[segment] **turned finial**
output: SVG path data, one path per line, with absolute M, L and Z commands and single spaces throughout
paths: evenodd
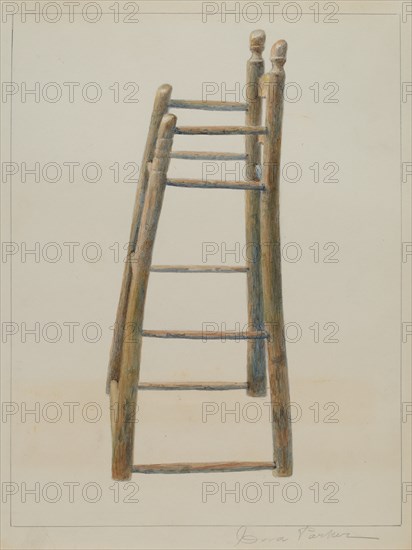
M 262 60 L 262 53 L 264 49 L 266 36 L 264 30 L 256 30 L 251 32 L 250 37 L 250 50 L 252 53 L 252 59 L 257 60 Z
M 272 64 L 272 72 L 279 73 L 283 71 L 283 66 L 286 62 L 287 46 L 287 42 L 284 40 L 278 40 L 272 47 L 270 57 Z

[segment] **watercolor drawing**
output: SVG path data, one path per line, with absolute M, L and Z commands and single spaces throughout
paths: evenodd
M 277 476 L 290 476 L 292 472 L 292 446 L 286 349 L 283 325 L 279 213 L 279 167 L 280 161 L 284 86 L 287 45 L 284 40 L 276 41 L 270 52 L 271 69 L 265 73 L 262 54 L 265 44 L 265 31 L 257 30 L 250 34 L 251 57 L 247 62 L 245 103 L 171 99 L 172 86 L 166 84 L 157 89 L 137 191 L 129 242 L 128 259 L 125 265 L 110 359 L 107 387 L 111 402 L 113 443 L 112 474 L 115 480 L 129 480 L 132 473 L 180 473 L 225 471 L 270 470 Z M 268 462 L 235 462 L 189 463 L 133 465 L 133 457 L 136 401 L 139 390 L 209 390 L 246 389 L 248 396 L 266 395 L 268 385 L 270 394 L 273 442 L 273 460 Z M 152 253 L 166 186 L 194 188 L 244 190 L 246 194 L 246 244 L 254 249 L 244 267 L 180 265 L 152 265 Z M 223 332 L 148 330 L 143 326 L 146 293 L 150 271 L 183 273 L 234 272 L 246 273 L 248 298 L 248 330 L 241 333 Z M 176 382 L 160 384 L 139 384 L 142 341 L 146 337 L 152 338 L 225 339 L 248 339 L 246 383 L 205 383 Z M 220 159 L 242 159 L 246 164 L 245 181 L 229 181 L 168 178 L 169 161 L 174 158 L 193 160 Z M 194 136 L 245 135 L 245 151 L 237 153 L 219 152 L 175 151 L 173 147 L 175 134 Z M 174 109 L 194 109 L 245 112 L 245 126 L 179 126 Z

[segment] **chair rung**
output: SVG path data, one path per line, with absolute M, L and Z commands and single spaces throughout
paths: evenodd
M 154 474 L 159 473 L 168 474 L 191 473 L 227 472 L 255 471 L 260 470 L 272 470 L 276 468 L 275 464 L 272 462 L 212 462 L 208 463 L 181 463 L 159 464 L 133 465 L 132 472 L 137 473 Z
M 174 108 L 198 109 L 203 110 L 231 111 L 246 111 L 248 107 L 246 103 L 236 102 L 209 101 L 195 100 L 177 100 L 171 99 L 169 103 L 169 107 Z
M 193 339 L 198 340 L 217 340 L 221 339 L 234 340 L 265 339 L 267 338 L 267 333 L 264 331 L 247 331 L 243 332 L 231 331 L 188 331 L 166 330 L 143 330 L 141 334 L 145 337 L 160 338 Z
M 152 265 L 151 270 L 152 272 L 167 273 L 244 273 L 248 271 L 248 267 L 244 266 L 235 266 L 213 265 Z
M 255 126 L 187 126 L 183 127 L 175 127 L 175 134 L 192 135 L 240 135 L 263 134 L 267 132 L 265 127 Z
M 163 391 L 186 390 L 211 391 L 238 390 L 243 390 L 248 388 L 247 383 L 235 382 L 175 382 L 170 383 L 140 383 L 138 387 L 141 390 L 154 390 Z
M 171 153 L 170 157 L 175 159 L 198 160 L 247 160 L 247 154 L 232 153 L 222 152 L 208 152 L 186 151 L 177 151 Z
M 265 190 L 265 184 L 259 181 L 236 181 L 208 180 L 186 179 L 170 179 L 165 183 L 170 186 L 190 188 L 219 189 L 251 190 L 261 191 Z

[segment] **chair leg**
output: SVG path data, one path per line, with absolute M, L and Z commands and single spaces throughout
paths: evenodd
M 118 412 L 114 429 L 112 465 L 112 475 L 114 480 L 125 480 L 130 479 L 132 473 L 137 394 L 139 380 L 144 309 L 154 243 L 166 185 L 166 176 L 170 158 L 170 154 L 176 122 L 176 116 L 168 114 L 164 116 L 160 126 L 153 163 L 149 179 L 135 253 L 132 256 L 132 276 L 128 301 L 126 320 L 122 349 L 120 376 L 118 387 Z

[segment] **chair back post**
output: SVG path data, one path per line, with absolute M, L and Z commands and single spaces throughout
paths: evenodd
M 144 152 L 141 165 L 135 200 L 126 260 L 124 268 L 121 290 L 118 305 L 109 362 L 106 386 L 106 393 L 110 393 L 111 382 L 119 380 L 122 344 L 124 333 L 124 329 L 130 285 L 132 277 L 130 261 L 130 256 L 135 250 L 145 199 L 149 176 L 149 172 L 150 164 L 153 160 L 158 132 L 163 117 L 168 109 L 172 88 L 169 84 L 164 84 L 158 88 L 155 98 Z
M 275 476 L 290 476 L 292 472 L 292 439 L 289 402 L 290 404 L 284 325 L 282 292 L 279 205 L 280 164 L 281 152 L 283 104 L 283 95 L 285 79 L 284 65 L 286 61 L 287 43 L 283 40 L 278 40 L 271 49 L 272 70 L 262 77 L 261 81 L 266 99 L 266 124 L 267 132 L 264 138 L 263 159 L 263 180 L 266 188 L 261 195 L 261 253 L 265 328 L 269 337 L 267 343 L 272 416 L 272 429 L 274 449 Z
M 246 255 L 248 302 L 248 330 L 263 330 L 263 304 L 261 267 L 259 258 L 260 242 L 260 191 L 247 190 L 245 200 Z M 246 101 L 247 105 L 246 118 L 246 126 L 261 126 L 262 116 L 262 99 L 259 92 L 260 79 L 264 72 L 264 61 L 262 55 L 265 44 L 265 34 L 263 30 L 256 30 L 250 34 L 250 50 L 252 54 L 247 63 L 246 80 Z M 266 394 L 265 342 L 261 340 L 249 340 L 247 347 L 247 379 L 248 387 L 247 392 L 249 396 L 262 396 Z M 255 182 L 260 179 L 258 173 L 261 157 L 259 135 L 245 135 L 246 166 L 245 175 L 246 180 Z

